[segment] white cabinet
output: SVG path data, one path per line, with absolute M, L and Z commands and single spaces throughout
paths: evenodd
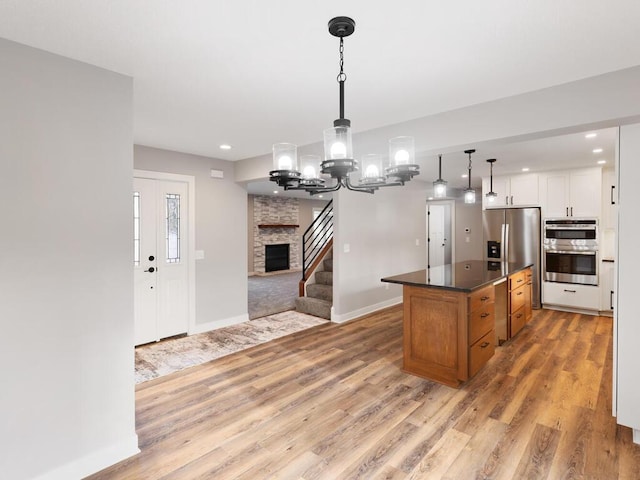
M 601 302 L 600 308 L 601 312 L 611 313 L 613 311 L 614 285 L 614 263 L 611 261 L 602 261 L 600 271 L 600 280 Z
M 488 202 L 485 195 L 490 191 L 491 186 L 490 177 L 484 177 L 482 187 L 483 209 L 492 208 L 535 206 L 539 205 L 539 174 L 521 174 L 523 175 L 505 176 L 493 176 L 493 191 L 498 195 L 493 202 Z
M 571 171 L 550 172 L 542 175 L 540 193 L 542 204 L 543 217 L 592 217 L 599 218 L 601 213 L 602 172 L 600 168 L 590 168 Z
M 542 301 L 545 306 L 558 306 L 581 310 L 593 310 L 595 315 L 600 309 L 600 290 L 598 286 L 583 285 L 552 282 L 543 282 Z

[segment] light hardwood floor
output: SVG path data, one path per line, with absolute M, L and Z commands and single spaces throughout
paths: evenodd
M 323 325 L 159 379 L 140 384 L 136 391 L 137 429 L 142 453 L 89 478 L 95 479 L 306 479 L 515 479 L 640 479 L 640 447 L 632 443 L 630 429 L 617 426 L 611 414 L 612 319 L 539 309 L 515 339 L 496 349 L 496 354 L 480 373 L 458 390 L 401 372 L 402 309 L 396 307 L 341 325 Z

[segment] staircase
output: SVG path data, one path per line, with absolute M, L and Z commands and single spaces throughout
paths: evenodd
M 296 311 L 331 320 L 331 309 L 333 301 L 333 258 L 332 254 L 333 236 L 333 214 L 332 201 L 330 201 L 305 232 L 303 236 L 302 246 L 303 254 L 303 264 L 302 279 L 299 286 L 300 297 L 296 299 Z
M 333 296 L 333 260 L 332 251 L 322 260 L 320 268 L 315 273 L 315 283 L 306 284 L 306 296 L 296 297 L 296 311 L 331 320 L 331 311 Z

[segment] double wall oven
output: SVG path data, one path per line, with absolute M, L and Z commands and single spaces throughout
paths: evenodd
M 562 219 L 545 219 L 544 224 L 544 238 L 543 242 L 544 258 L 544 281 L 592 285 L 598 285 L 598 225 L 596 219 Z

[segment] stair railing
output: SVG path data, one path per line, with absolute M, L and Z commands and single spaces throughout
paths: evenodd
M 304 296 L 304 285 L 319 263 L 322 258 L 332 246 L 333 236 L 333 203 L 331 200 L 307 229 L 303 235 L 302 248 L 302 279 L 300 282 L 300 296 Z

